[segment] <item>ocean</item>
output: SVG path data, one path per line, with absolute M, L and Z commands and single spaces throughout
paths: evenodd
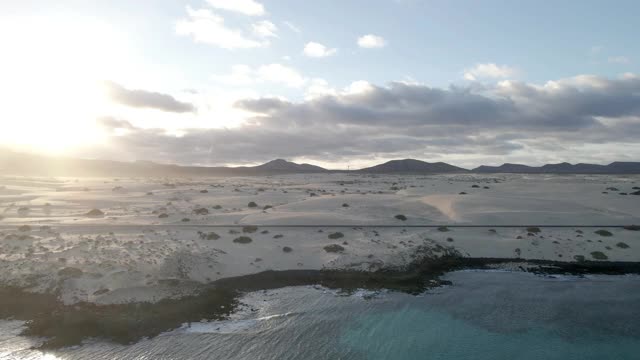
M 0 358 L 25 359 L 264 359 L 609 359 L 640 359 L 640 275 L 623 276 L 591 275 L 583 277 L 565 276 L 542 276 L 519 272 L 485 271 L 456 271 L 445 276 L 453 285 L 436 288 L 419 295 L 412 295 L 386 291 L 360 291 L 345 293 L 316 286 L 300 286 L 248 293 L 241 300 L 244 305 L 229 320 L 213 322 L 203 321 L 184 325 L 180 328 L 125 346 L 94 339 L 79 346 L 44 353 L 30 348 L 41 340 L 19 336 L 23 322 L 7 320 L 0 321 Z

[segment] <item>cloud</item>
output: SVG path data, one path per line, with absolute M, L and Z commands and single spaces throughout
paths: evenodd
M 472 68 L 464 70 L 464 79 L 471 81 L 475 81 L 479 79 L 496 78 L 507 78 L 513 76 L 517 72 L 513 68 L 503 65 L 504 66 L 497 65 L 494 63 L 487 63 L 483 64 L 477 64 Z
M 193 164 L 255 163 L 279 157 L 292 159 L 301 158 L 323 162 L 372 161 L 380 159 L 413 157 L 428 160 L 436 159 L 462 165 L 477 165 L 482 162 L 499 163 L 507 161 L 536 163 L 555 161 L 582 161 L 603 162 L 628 159 L 632 161 L 640 156 L 640 76 L 627 74 L 617 79 L 583 75 L 536 84 L 506 80 L 492 86 L 473 86 L 441 88 L 406 82 L 394 82 L 382 87 L 361 80 L 340 91 L 333 90 L 323 79 L 307 80 L 309 92 L 317 90 L 318 94 L 297 102 L 274 98 L 242 99 L 236 102 L 236 108 L 256 115 L 239 126 L 226 129 L 185 129 L 183 136 L 170 135 L 160 129 L 130 129 L 126 134 L 110 138 L 111 145 L 102 156 L 107 156 L 109 151 L 120 151 L 153 160 Z
M 227 49 L 242 49 L 264 47 L 269 45 L 269 41 L 251 39 L 244 34 L 242 30 L 229 28 L 224 24 L 224 19 L 220 16 L 207 9 L 200 9 L 196 10 L 187 6 L 187 14 L 188 18 L 180 20 L 176 23 L 175 30 L 178 35 L 191 36 L 194 42 L 208 44 Z M 228 1 L 229 5 L 236 1 Z
M 96 120 L 97 124 L 102 127 L 109 130 L 123 129 L 130 130 L 135 128 L 131 123 L 125 120 L 120 120 L 113 117 L 103 117 Z
M 271 22 L 266 20 L 263 20 L 256 23 L 252 24 L 253 31 L 256 36 L 263 37 L 277 37 L 276 33 L 278 29 L 277 29 L 276 25 Z
M 609 63 L 623 64 L 627 64 L 631 63 L 631 59 L 625 56 L 615 56 L 607 58 Z
M 104 84 L 107 94 L 112 101 L 131 107 L 142 108 L 150 108 L 168 112 L 180 113 L 195 112 L 196 110 L 195 106 L 189 103 L 179 101 L 169 95 L 156 92 L 152 92 L 144 90 L 129 90 L 118 84 L 107 80 Z
M 381 48 L 386 46 L 386 41 L 383 37 L 371 34 L 367 34 L 362 36 L 357 39 L 357 43 L 359 47 L 366 48 Z
M 329 86 L 329 82 L 324 79 L 320 78 L 311 79 L 310 83 L 306 90 L 305 95 L 305 99 L 311 99 L 328 95 L 335 95 L 337 94 L 336 90 Z
M 296 69 L 275 63 L 274 64 L 264 65 L 260 66 L 257 70 L 258 80 L 284 84 L 290 87 L 300 87 L 305 84 L 306 80 Z
M 247 65 L 239 64 L 233 66 L 230 74 L 222 75 L 214 75 L 212 79 L 224 84 L 236 86 L 267 82 L 286 85 L 287 86 L 297 88 L 303 86 L 308 80 L 295 69 L 278 63 L 271 63 L 273 64 L 262 65 L 254 69 Z
M 316 42 L 308 42 L 305 46 L 303 50 L 303 54 L 309 57 L 319 58 L 326 57 L 333 55 L 338 51 L 334 48 L 328 48 L 324 45 Z
M 207 0 L 207 3 L 211 6 L 218 9 L 234 12 L 240 13 L 245 15 L 254 16 L 260 16 L 265 15 L 265 10 L 263 5 L 253 0 Z

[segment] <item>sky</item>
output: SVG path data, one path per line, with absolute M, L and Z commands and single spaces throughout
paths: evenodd
M 0 97 L 0 148 L 51 155 L 131 161 L 142 160 L 190 165 L 252 165 L 280 158 L 338 169 L 364 167 L 392 159 L 414 158 L 430 162 L 443 161 L 459 166 L 497 165 L 507 162 L 535 165 L 560 162 L 640 161 L 640 49 L 637 26 L 640 1 L 478 1 L 376 0 L 363 1 L 223 0 L 39 0 L 0 1 Z

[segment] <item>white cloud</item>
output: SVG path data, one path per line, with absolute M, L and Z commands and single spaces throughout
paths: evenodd
M 299 73 L 296 69 L 276 63 L 266 65 L 262 65 L 254 69 L 247 65 L 239 64 L 233 66 L 230 74 L 222 75 L 213 75 L 212 80 L 228 85 L 241 86 L 267 82 L 281 84 L 290 87 L 298 88 L 303 86 L 308 80 Z
M 317 57 L 315 58 L 327 57 L 333 55 L 338 51 L 334 48 L 328 48 L 324 45 L 316 42 L 308 42 L 305 46 L 303 50 L 303 54 L 309 57 Z
M 373 85 L 367 81 L 363 80 L 359 80 L 353 82 L 344 89 L 344 90 L 340 93 L 344 95 L 348 95 L 361 94 L 366 93 L 375 89 Z
M 371 34 L 367 34 L 358 38 L 357 42 L 359 47 L 366 48 L 381 48 L 385 46 L 386 46 L 386 41 L 383 37 Z
M 210 5 L 215 8 L 243 14 L 251 16 L 261 16 L 265 14 L 265 10 L 263 5 L 253 0 L 206 0 Z
M 469 69 L 465 69 L 463 77 L 467 80 L 471 81 L 475 81 L 482 78 L 507 78 L 512 76 L 517 72 L 512 68 L 505 65 L 501 66 L 494 63 L 487 63 L 485 64 L 476 64 L 473 68 Z
M 305 95 L 305 99 L 307 100 L 328 95 L 338 95 L 335 89 L 329 86 L 329 83 L 325 79 L 319 78 L 315 78 L 311 80 L 309 85 L 307 88 Z
M 271 22 L 266 20 L 263 20 L 252 24 L 253 31 L 256 36 L 263 37 L 277 37 L 276 33 L 278 29 L 277 29 L 276 25 Z
M 267 46 L 269 43 L 265 41 L 258 41 L 246 37 L 241 30 L 229 28 L 225 26 L 223 18 L 206 9 L 201 9 L 195 10 L 191 7 L 187 7 L 188 19 L 179 20 L 176 24 L 176 33 L 180 35 L 191 36 L 195 42 L 203 43 L 212 45 L 227 49 L 246 48 L 254 48 Z
M 613 57 L 609 57 L 608 60 L 609 63 L 625 64 L 629 64 L 631 61 L 628 57 L 622 56 L 615 56 Z
M 263 65 L 258 68 L 257 73 L 260 80 L 284 84 L 290 87 L 300 87 L 305 84 L 306 80 L 297 70 L 280 64 L 274 63 L 275 64 Z
M 301 29 L 292 23 L 288 21 L 284 21 L 283 24 L 289 28 L 291 30 L 297 33 L 301 33 L 302 31 Z

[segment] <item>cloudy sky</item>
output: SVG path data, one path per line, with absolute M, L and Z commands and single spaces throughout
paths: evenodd
M 519 163 L 640 161 L 640 44 L 637 38 L 640 1 L 542 1 L 374 0 L 333 1 L 263 0 L 14 0 L 0 1 L 0 148 L 63 156 L 202 165 L 246 165 L 281 158 L 335 168 L 362 167 L 398 157 L 445 162 L 467 167 L 483 164 Z

